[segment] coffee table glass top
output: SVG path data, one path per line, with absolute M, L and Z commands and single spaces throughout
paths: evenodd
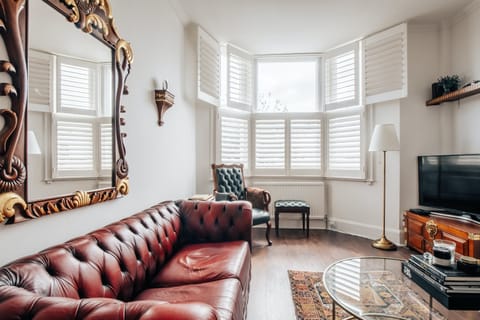
M 431 319 L 438 320 L 458 318 L 463 319 L 478 319 L 479 312 L 456 312 L 456 316 L 438 303 L 432 305 L 432 300 L 428 294 L 401 273 L 401 260 L 376 257 L 363 257 L 361 258 L 350 258 L 336 262 L 328 267 L 323 276 L 324 285 L 327 292 L 335 303 L 357 318 L 366 320 L 377 319 L 401 319 L 418 320 Z

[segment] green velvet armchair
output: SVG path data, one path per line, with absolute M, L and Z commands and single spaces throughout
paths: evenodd
M 214 194 L 216 200 L 226 200 L 230 201 L 237 200 L 246 200 L 252 203 L 252 225 L 266 224 L 266 239 L 269 246 L 273 244 L 270 239 L 271 221 L 270 223 L 269 205 L 271 201 L 271 196 L 269 192 L 261 188 L 247 187 L 246 188 L 243 170 L 243 164 L 211 164 L 214 183 Z

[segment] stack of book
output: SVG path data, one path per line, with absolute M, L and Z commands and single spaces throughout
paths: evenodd
M 457 269 L 455 264 L 449 267 L 445 267 L 434 265 L 421 255 L 412 255 L 409 260 L 402 262 L 402 272 L 409 278 L 433 297 L 448 309 L 480 310 L 480 274 L 466 273 Z

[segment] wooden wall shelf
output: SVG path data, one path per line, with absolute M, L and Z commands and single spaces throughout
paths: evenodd
M 464 88 L 462 88 L 453 92 L 448 93 L 436 98 L 426 101 L 426 106 L 429 106 L 438 105 L 444 102 L 456 101 L 473 95 L 478 94 L 480 93 L 480 83 L 476 83 Z

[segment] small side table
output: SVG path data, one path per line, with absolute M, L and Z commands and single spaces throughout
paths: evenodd
M 302 214 L 302 230 L 305 231 L 305 220 L 306 222 L 306 229 L 307 237 L 309 237 L 309 223 L 310 207 L 308 203 L 304 201 L 300 200 L 278 200 L 274 202 L 275 212 L 275 224 L 276 236 L 280 235 L 279 234 L 279 214 L 283 212 L 286 213 L 298 213 Z

